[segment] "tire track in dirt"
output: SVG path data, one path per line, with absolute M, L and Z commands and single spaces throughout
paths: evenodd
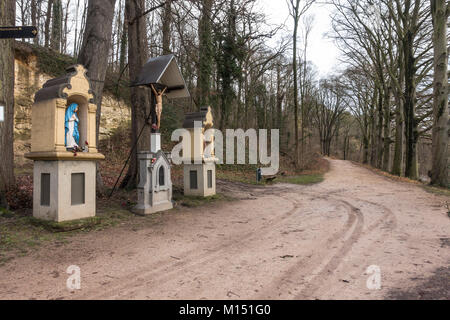
M 265 289 L 263 293 L 260 294 L 259 299 L 266 299 L 269 297 L 273 298 L 273 293 L 275 292 L 283 293 L 290 290 L 287 288 L 293 279 L 299 279 L 301 274 L 305 274 L 312 273 L 323 261 L 329 255 L 328 250 L 326 253 L 313 249 L 307 257 L 309 257 L 308 261 L 305 259 L 298 262 L 292 266 L 280 276 L 272 281 L 273 285 Z M 321 248 L 324 247 L 329 248 L 339 240 L 345 238 L 349 231 L 353 228 L 355 224 L 362 225 L 362 216 L 358 210 L 353 210 L 346 204 L 341 201 L 333 199 L 329 197 L 319 197 L 315 195 L 312 199 L 332 200 L 336 205 L 335 209 L 342 207 L 346 209 L 347 219 L 345 223 L 340 230 L 336 232 L 323 243 L 317 246 Z
M 149 272 L 142 273 L 142 270 L 127 276 L 127 278 L 133 278 L 138 277 L 135 282 L 129 283 L 125 286 L 117 286 L 94 298 L 106 298 L 119 292 L 126 295 L 129 289 L 133 289 L 153 275 L 157 275 L 145 283 L 148 285 L 157 285 L 171 279 L 175 275 L 187 270 L 213 262 L 225 251 L 235 245 L 242 245 L 243 241 L 249 242 L 257 239 L 263 232 L 265 236 L 273 229 L 280 225 L 300 208 L 299 202 L 294 198 L 275 194 L 274 190 L 257 190 L 260 196 L 270 196 L 282 198 L 291 203 L 293 208 L 278 218 L 266 222 L 263 227 L 245 234 L 242 236 L 218 247 L 210 250 L 206 253 L 193 256 L 191 254 L 195 249 L 187 253 L 180 259 L 187 259 L 170 264 L 171 260 L 155 263 L 143 269 L 147 270 L 154 265 L 158 265 L 158 267 Z M 326 240 L 325 246 L 329 247 L 340 239 L 346 238 L 348 231 L 353 228 L 351 235 L 345 240 L 343 245 L 331 258 L 325 266 L 321 267 L 317 273 L 309 283 L 295 298 L 313 295 L 325 281 L 327 274 L 332 274 L 361 235 L 373 231 L 390 216 L 395 217 L 389 209 L 376 203 L 352 197 L 346 197 L 357 201 L 370 203 L 371 205 L 382 207 L 384 214 L 377 222 L 368 227 L 363 234 L 363 216 L 360 210 L 347 201 L 324 196 L 318 196 L 315 193 L 315 199 L 333 200 L 348 209 L 348 217 L 346 222 L 342 229 L 334 234 Z M 299 268 L 306 266 L 308 270 L 313 271 L 319 267 L 328 254 L 318 254 L 313 260 L 303 261 L 292 267 L 282 276 L 281 282 L 286 282 L 282 279 L 290 278 L 298 272 Z M 287 189 L 279 189 L 277 193 L 283 191 L 294 191 L 288 187 Z M 164 269 L 169 269 L 169 272 L 165 272 Z M 322 279 L 319 281 L 314 281 L 314 279 Z M 256 190 L 250 190 L 251 193 Z M 246 192 L 250 192 L 247 188 Z
M 287 219 L 297 212 L 301 205 L 297 202 L 284 196 L 276 196 L 272 192 L 264 194 L 267 195 L 282 198 L 290 202 L 294 207 L 281 216 L 266 222 L 261 228 L 246 233 L 230 241 L 204 253 L 193 255 L 191 253 L 199 249 L 194 249 L 180 257 L 181 261 L 173 262 L 168 259 L 156 262 L 126 276 L 127 281 L 124 281 L 124 278 L 118 278 L 113 281 L 116 283 L 126 283 L 126 285 L 117 284 L 98 295 L 91 295 L 91 291 L 98 291 L 94 288 L 88 292 L 81 295 L 87 299 L 98 299 L 107 298 L 119 291 L 125 290 L 128 288 L 134 288 L 142 284 L 143 280 L 156 275 L 150 282 L 152 283 L 159 282 L 172 278 L 172 276 L 178 274 L 186 269 L 206 264 L 217 259 L 217 257 L 222 255 L 224 251 L 236 245 L 242 245 L 242 242 L 256 240 L 262 235 L 267 235 L 271 229 L 281 224 Z M 129 282 L 130 279 L 136 279 L 135 281 Z M 164 271 L 168 269 L 171 271 Z M 146 270 L 151 269 L 151 271 Z
M 351 249 L 354 243 L 356 243 L 362 234 L 364 223 L 364 217 L 360 209 L 354 206 L 345 200 L 338 200 L 349 208 L 352 215 L 356 217 L 353 230 L 348 238 L 346 239 L 341 247 L 322 268 L 320 265 L 319 268 L 316 272 L 312 272 L 312 277 L 304 289 L 300 291 L 300 293 L 295 296 L 295 299 L 304 299 L 313 296 L 314 292 L 325 282 L 328 274 L 332 273 L 334 272 Z
M 350 196 L 346 196 L 346 199 L 351 199 L 355 201 L 381 209 L 383 211 L 383 215 L 365 229 L 363 231 L 359 237 L 360 240 L 378 230 L 379 232 L 374 239 L 371 239 L 371 243 L 364 248 L 365 252 L 373 252 L 374 247 L 378 246 L 379 239 L 381 238 L 385 240 L 389 237 L 396 228 L 397 224 L 397 220 L 394 213 L 387 207 L 378 203 Z M 358 254 L 356 260 L 352 258 L 352 266 L 345 262 L 339 272 L 343 278 L 352 278 L 356 279 L 370 265 L 364 265 L 366 258 Z M 328 297 L 330 296 L 330 288 L 334 288 L 334 292 L 339 289 L 331 284 L 333 276 L 336 276 L 335 271 L 342 265 L 338 265 L 332 272 L 325 276 L 330 284 L 330 286 L 317 286 L 315 290 L 308 294 L 319 296 L 323 293 Z M 356 265 L 363 266 L 362 269 L 353 267 Z M 300 297 L 303 299 L 312 297 Z
M 333 275 L 335 271 L 341 264 L 346 255 L 348 254 L 355 243 L 360 239 L 377 229 L 380 225 L 384 225 L 383 232 L 376 238 L 384 237 L 396 227 L 396 217 L 390 209 L 377 203 L 349 196 L 346 196 L 346 199 L 352 199 L 362 203 L 367 203 L 378 208 L 382 208 L 384 214 L 372 224 L 365 229 L 364 228 L 364 216 L 361 210 L 348 202 L 348 201 L 340 199 L 333 199 L 346 205 L 352 212 L 356 213 L 359 219 L 350 237 L 345 241 L 343 245 L 322 268 L 318 268 L 321 271 L 311 272 L 312 276 L 304 282 L 308 283 L 305 288 L 300 291 L 300 293 L 295 296 L 295 299 L 305 299 L 312 298 L 317 291 L 323 287 L 324 283 Z M 340 238 L 338 237 L 332 237 L 326 242 L 334 242 Z M 376 245 L 375 239 L 367 249 L 367 250 Z M 317 259 L 312 263 L 310 264 L 308 270 L 319 260 Z M 301 273 L 305 273 L 304 269 Z

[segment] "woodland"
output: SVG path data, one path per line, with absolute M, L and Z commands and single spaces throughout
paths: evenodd
M 97 129 L 101 122 L 102 93 L 107 89 L 130 104 L 131 119 L 124 128 L 130 142 L 123 150 L 122 161 L 133 152 L 119 187 L 134 188 L 138 171 L 136 151 L 148 149 L 150 129 L 144 122 L 150 108 L 149 89 L 129 86 L 149 58 L 174 53 L 192 98 L 180 101 L 166 99 L 164 107 L 163 130 L 165 144 L 170 138 L 170 131 L 178 127 L 185 112 L 197 111 L 203 106 L 212 106 L 216 128 L 223 130 L 229 128 L 280 129 L 281 154 L 287 166 L 300 173 L 308 168 L 315 154 L 360 162 L 401 177 L 416 180 L 420 179 L 442 187 L 448 187 L 448 138 L 449 134 L 448 87 L 448 60 L 449 44 L 448 21 L 450 3 L 444 0 L 328 0 L 325 4 L 331 8 L 332 29 L 326 36 L 334 41 L 341 52 L 339 66 L 325 78 L 320 76 L 310 57 L 311 30 L 316 26 L 310 9 L 320 4 L 313 0 L 288 0 L 279 4 L 289 8 L 289 28 L 283 20 L 276 25 L 267 23 L 267 16 L 255 0 L 1 0 L 0 5 L 0 26 L 27 25 L 37 26 L 38 36 L 33 39 L 16 39 L 35 47 L 67 56 L 86 67 L 97 100 Z M 7 192 L 18 183 L 14 173 L 14 40 L 0 39 L 0 104 L 5 106 L 5 121 L 0 123 L 0 207 L 8 207 Z M 99 192 L 106 192 L 100 169 L 97 177 Z M 147 127 L 139 140 L 138 135 L 141 127 Z

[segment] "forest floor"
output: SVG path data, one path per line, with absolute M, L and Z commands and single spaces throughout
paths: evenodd
M 218 189 L 223 198 L 196 206 L 183 206 L 161 214 L 130 219 L 103 230 L 78 234 L 63 241 L 50 242 L 45 246 L 40 246 L 25 256 L 6 261 L 0 268 L 0 299 L 287 299 L 450 299 L 450 216 L 447 208 L 448 196 L 428 192 L 419 186 L 381 176 L 365 168 L 347 161 L 330 160 L 330 169 L 323 182 L 312 185 L 300 185 L 283 183 L 266 186 L 250 185 L 238 182 L 218 181 Z M 80 266 L 81 273 L 81 290 L 69 291 L 65 285 L 69 276 L 65 271 L 72 265 Z M 367 268 L 374 265 L 380 268 L 381 290 L 367 289 Z

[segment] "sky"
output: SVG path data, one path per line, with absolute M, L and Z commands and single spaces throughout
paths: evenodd
M 330 15 L 332 12 L 332 6 L 324 4 L 314 4 L 307 13 L 314 16 L 313 28 L 310 35 L 309 44 L 307 54 L 307 60 L 312 61 L 318 69 L 319 77 L 324 77 L 335 72 L 338 65 L 338 58 L 340 54 L 338 49 L 332 39 L 327 38 L 326 33 L 332 31 Z M 289 8 L 286 0 L 258 0 L 261 8 L 266 13 L 268 24 L 275 24 L 286 23 L 286 30 L 284 34 L 288 33 L 292 35 L 293 29 L 293 19 L 289 14 Z M 302 47 L 301 37 L 299 37 L 298 45 Z M 272 45 L 276 45 L 277 39 L 272 39 L 273 43 Z
M 314 16 L 314 22 L 309 41 L 307 59 L 313 62 L 317 69 L 320 77 L 323 78 L 337 71 L 339 51 L 333 41 L 327 38 L 326 33 L 331 31 L 331 22 L 330 15 L 332 12 L 332 6 L 328 4 L 321 4 L 315 3 L 306 14 Z M 289 8 L 286 0 L 257 0 L 258 11 L 263 11 L 266 15 L 268 24 L 275 25 L 286 24 L 286 30 L 280 31 L 278 35 L 268 42 L 268 46 L 276 47 L 281 37 L 292 37 L 293 27 L 293 20 L 289 13 Z M 80 0 L 80 7 L 82 8 L 85 0 Z M 298 44 L 302 48 L 302 41 L 300 36 Z M 69 48 L 74 46 L 70 43 Z M 73 7 L 76 5 L 71 2 Z

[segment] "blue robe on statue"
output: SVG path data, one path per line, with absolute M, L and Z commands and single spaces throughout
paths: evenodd
M 75 109 L 76 110 L 78 106 L 75 102 L 69 105 L 70 106 L 66 109 L 65 118 L 65 144 L 67 147 L 67 134 L 69 131 L 69 122 L 73 115 L 75 114 L 76 117 Z M 73 137 L 77 144 L 79 144 L 79 138 L 78 121 L 78 117 L 74 122 Z

